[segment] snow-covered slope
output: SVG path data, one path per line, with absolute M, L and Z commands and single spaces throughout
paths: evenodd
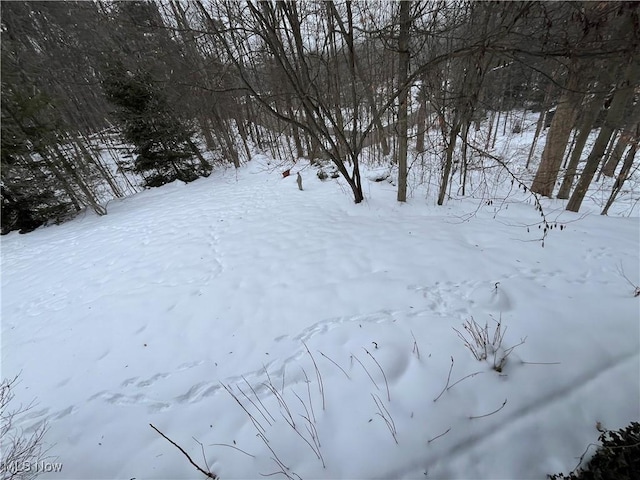
M 531 206 L 515 202 L 500 209 L 464 199 L 439 208 L 416 197 L 404 205 L 395 204 L 393 185 L 366 181 L 367 202 L 354 206 L 343 186 L 334 181 L 321 183 L 310 169 L 303 170 L 305 191 L 298 191 L 294 178 L 267 171 L 264 159 L 258 158 L 238 172 L 218 173 L 187 186 L 176 183 L 110 204 L 107 217 L 88 216 L 23 235 L 14 233 L 2 238 L 2 375 L 7 378 L 21 372 L 17 401 L 39 400 L 23 427 L 49 422 L 47 439 L 64 470 L 45 478 L 91 479 L 114 478 L 161 479 L 202 478 L 182 454 L 148 425 L 152 424 L 185 449 L 195 461 L 224 478 L 255 478 L 276 472 L 299 478 L 544 478 L 547 473 L 572 470 L 588 444 L 597 438 L 596 421 L 613 430 L 639 418 L 639 299 L 619 272 L 621 264 L 630 280 L 639 283 L 639 219 L 561 214 L 564 230 L 554 229 L 541 248 L 537 226 L 540 216 Z M 472 319 L 493 332 L 501 319 L 504 349 L 525 342 L 514 349 L 501 373 L 475 359 L 455 332 Z

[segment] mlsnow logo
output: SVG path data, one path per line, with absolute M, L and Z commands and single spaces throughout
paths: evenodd
M 26 461 L 21 462 L 17 461 L 2 463 L 0 466 L 0 473 L 8 473 L 12 475 L 16 475 L 20 473 L 30 473 L 34 474 L 45 473 L 61 472 L 64 464 L 56 462 L 40 461 L 36 462 Z

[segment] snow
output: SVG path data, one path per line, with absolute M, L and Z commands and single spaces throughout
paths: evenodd
M 47 439 L 64 470 L 46 475 L 52 479 L 122 478 L 167 479 L 203 478 L 179 451 L 148 426 L 152 424 L 222 478 L 255 478 L 283 470 L 294 478 L 545 478 L 545 474 L 573 470 L 588 444 L 597 440 L 596 421 L 613 430 L 640 418 L 639 300 L 619 271 L 621 265 L 631 281 L 639 284 L 639 219 L 564 212 L 556 199 L 545 204 L 565 228 L 552 230 L 541 248 L 538 211 L 525 203 L 509 200 L 490 205 L 475 199 L 452 199 L 442 208 L 416 195 L 405 205 L 396 204 L 393 184 L 365 181 L 366 202 L 354 206 L 343 181 L 318 181 L 312 168 L 300 164 L 306 190 L 298 191 L 294 177 L 284 178 L 260 156 L 238 171 L 225 171 L 187 185 L 178 182 L 110 203 L 107 217 L 88 216 L 23 235 L 12 233 L 2 238 L 2 377 L 21 376 L 15 392 L 18 402 L 39 401 L 22 425 L 27 430 L 48 421 Z M 516 345 L 502 372 L 493 371 L 491 361 L 477 361 L 455 332 L 472 319 L 493 332 L 499 319 L 504 333 L 503 349 Z

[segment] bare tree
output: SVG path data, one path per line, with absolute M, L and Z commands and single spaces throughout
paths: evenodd
M 632 143 L 636 137 L 637 126 L 640 121 L 640 102 L 637 102 L 631 109 L 630 113 L 625 120 L 625 126 L 622 130 L 617 140 L 616 144 L 602 169 L 602 174 L 612 178 L 626 148 Z
M 399 15 L 400 31 L 398 39 L 398 54 L 399 58 L 398 75 L 398 82 L 401 90 L 398 100 L 399 104 L 398 123 L 398 143 L 399 143 L 397 156 L 398 170 L 398 179 L 397 200 L 400 202 L 406 202 L 407 181 L 408 119 L 407 121 L 409 83 L 408 85 L 407 80 L 409 69 L 409 31 L 411 18 L 410 15 L 411 1 L 401 1 Z
M 583 117 L 578 126 L 578 131 L 563 180 L 557 196 L 560 199 L 568 199 L 569 197 L 578 166 L 584 147 L 596 121 L 598 116 L 602 110 L 605 99 L 608 92 L 605 90 L 601 90 L 593 94 L 583 112 Z M 596 88 L 603 89 L 605 85 Z
M 621 123 L 625 107 L 631 100 L 640 78 L 640 57 L 631 57 L 625 73 L 615 93 L 608 111 L 606 118 L 588 158 L 575 189 L 567 205 L 567 210 L 577 212 L 580 207 L 595 173 L 602 159 L 610 139 L 615 130 Z
M 578 67 L 577 63 L 573 61 L 568 65 L 567 83 L 555 111 L 547 137 L 541 161 L 531 187 L 531 191 L 547 197 L 551 197 L 562 162 L 565 150 L 567 146 L 570 134 L 575 122 L 579 106 L 583 95 L 579 90 L 579 81 L 583 74 Z
M 601 214 L 607 216 L 609 209 L 622 189 L 625 182 L 629 177 L 631 173 L 634 161 L 638 148 L 638 144 L 640 140 L 640 123 L 636 127 L 633 138 L 629 141 L 630 147 L 626 155 L 621 169 L 617 177 L 609 197 Z

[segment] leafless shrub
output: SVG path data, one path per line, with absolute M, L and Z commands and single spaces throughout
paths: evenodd
M 31 403 L 26 406 L 20 405 L 14 409 L 10 404 L 14 398 L 13 390 L 18 380 L 18 375 L 12 379 L 4 379 L 0 384 L 0 480 L 30 480 L 36 478 L 39 474 L 38 469 L 29 467 L 42 463 L 47 458 L 48 449 L 44 444 L 44 437 L 48 429 L 46 422 L 42 422 L 28 433 L 17 425 L 17 420 L 34 407 L 35 403 Z
M 454 328 L 454 329 L 465 345 L 472 353 L 475 358 L 479 361 L 492 361 L 492 368 L 498 372 L 502 372 L 509 356 L 515 348 L 523 344 L 527 338 L 521 339 L 520 343 L 505 349 L 502 345 L 506 330 L 505 326 L 503 330 L 502 320 L 496 321 L 496 326 L 491 334 L 487 322 L 484 327 L 479 324 L 472 318 L 463 323 L 465 334 Z
M 320 440 L 316 425 L 316 417 L 313 404 L 309 377 L 305 369 L 301 367 L 305 380 L 307 395 L 306 399 L 293 390 L 289 391 L 300 403 L 303 411 L 297 411 L 288 403 L 290 398 L 284 387 L 284 378 L 282 389 L 279 391 L 265 366 L 265 373 L 267 380 L 261 384 L 276 399 L 279 409 L 280 416 L 293 431 L 311 450 L 322 463 L 323 468 L 327 467 L 322 453 Z M 242 409 L 251 421 L 259 437 L 272 454 L 271 458 L 278 468 L 274 473 L 260 473 L 261 476 L 282 475 L 291 480 L 300 479 L 299 475 L 291 470 L 269 442 L 272 427 L 277 423 L 277 415 L 272 414 L 259 397 L 254 387 L 243 377 L 244 384 L 248 387 L 248 391 L 244 391 L 239 385 L 232 386 L 223 384 L 224 388 Z M 306 350 L 313 363 L 318 383 L 322 385 L 322 377 L 312 354 L 305 345 Z M 324 409 L 324 389 L 323 384 L 319 389 Z M 253 455 L 239 449 L 243 453 L 253 457 Z M 256 410 L 260 415 L 255 414 Z M 299 416 L 303 421 L 298 420 Z

